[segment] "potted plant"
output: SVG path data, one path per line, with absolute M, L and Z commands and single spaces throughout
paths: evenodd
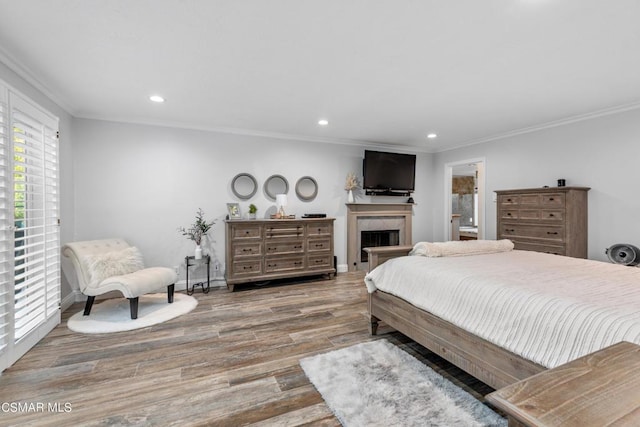
M 256 214 L 258 209 L 255 204 L 250 204 L 249 207 L 249 218 L 252 219 L 256 219 Z
M 204 212 L 199 208 L 196 214 L 196 220 L 189 228 L 179 227 L 178 230 L 180 232 L 190 240 L 194 241 L 196 245 L 195 254 L 195 259 L 202 259 L 202 250 L 200 246 L 203 238 L 211 229 L 215 222 L 216 221 L 207 221 L 204 217 Z

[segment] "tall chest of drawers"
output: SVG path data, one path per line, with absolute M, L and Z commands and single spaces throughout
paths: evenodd
M 505 190 L 497 191 L 497 239 L 509 239 L 513 241 L 516 249 L 551 253 L 579 258 L 587 258 L 588 223 L 587 222 L 588 196 L 589 187 L 554 187 L 550 188 Z
M 334 264 L 334 241 L 333 228 L 334 218 L 313 219 L 229 220 L 225 222 L 226 251 L 225 272 L 227 286 L 232 292 L 237 284 L 292 277 L 327 274 L 332 275 L 336 272 Z

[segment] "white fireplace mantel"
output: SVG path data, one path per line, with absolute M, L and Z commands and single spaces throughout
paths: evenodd
M 412 240 L 412 223 L 413 205 L 409 203 L 347 203 L 347 262 L 349 271 L 366 270 L 367 264 L 360 262 L 360 233 L 361 229 L 360 225 L 364 220 L 369 228 L 377 220 L 383 222 L 391 220 L 402 223 L 397 228 L 401 230 L 400 241 L 400 245 L 410 245 Z M 373 225 L 373 229 L 378 228 Z

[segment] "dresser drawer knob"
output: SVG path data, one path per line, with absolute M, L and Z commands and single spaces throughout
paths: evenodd
M 252 252 L 252 249 L 250 248 L 245 248 L 241 251 L 246 252 Z
M 549 214 L 549 217 L 554 217 L 554 214 L 550 213 L 552 214 Z
M 505 214 L 508 216 L 512 216 L 512 213 L 509 212 Z
M 507 202 L 511 202 L 512 200 L 513 199 L 509 198 L 508 197 Z
M 551 197 L 550 196 L 549 201 L 554 201 L 554 199 L 555 198 Z
M 547 232 L 548 235 L 557 235 L 560 233 L 556 232 Z
M 277 267 L 277 264 L 268 264 L 268 267 Z
M 252 266 L 243 266 L 243 270 L 252 270 Z
M 515 229 L 505 229 L 505 232 L 515 232 Z
M 324 260 L 317 259 L 315 261 L 316 264 L 324 262 L 322 261 Z
M 315 244 L 316 249 L 317 248 L 325 246 L 322 244 Z

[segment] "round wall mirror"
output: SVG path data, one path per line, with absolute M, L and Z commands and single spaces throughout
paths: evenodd
M 287 194 L 289 189 L 289 185 L 287 180 L 281 175 L 271 175 L 265 182 L 264 187 L 264 191 L 267 196 L 271 199 L 275 201 L 277 194 Z
M 240 173 L 234 177 L 231 183 L 231 189 L 234 195 L 241 200 L 245 200 L 249 199 L 254 196 L 257 190 L 258 186 L 256 179 L 251 175 L 247 173 Z
M 300 200 L 305 201 L 310 201 L 314 200 L 317 195 L 318 189 L 317 183 L 314 178 L 308 176 L 304 176 L 299 179 L 296 184 L 295 190 L 297 195 Z

